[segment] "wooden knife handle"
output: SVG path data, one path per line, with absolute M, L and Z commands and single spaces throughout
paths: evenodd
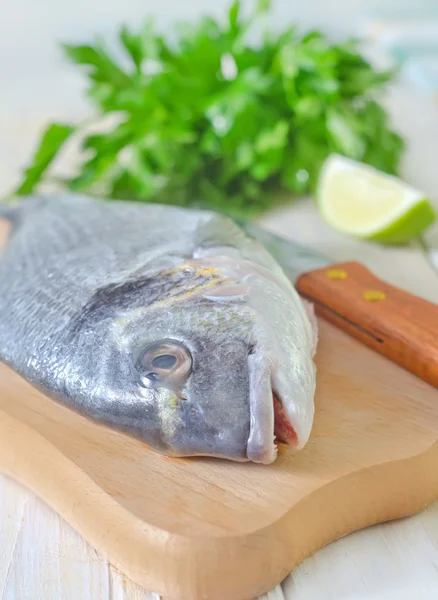
M 383 282 L 362 265 L 356 262 L 345 262 L 303 274 L 296 282 L 296 287 L 301 296 L 313 303 L 317 314 L 329 321 L 372 348 L 434 386 L 438 388 L 438 305 L 415 296 Z

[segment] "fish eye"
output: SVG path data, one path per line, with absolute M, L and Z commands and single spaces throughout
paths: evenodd
M 162 354 L 154 357 L 151 363 L 153 367 L 163 370 L 168 370 L 172 368 L 176 364 L 177 360 L 176 356 L 169 354 Z
M 177 385 L 183 384 L 191 372 L 192 366 L 192 358 L 188 349 L 180 342 L 173 340 L 162 340 L 153 343 L 146 347 L 139 360 L 138 367 L 142 375 L 152 382 Z

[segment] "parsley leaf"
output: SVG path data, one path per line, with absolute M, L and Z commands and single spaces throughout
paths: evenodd
M 265 19 L 271 7 L 271 0 L 254 0 L 253 14 L 244 17 L 240 0 L 234 0 L 221 21 L 206 16 L 196 23 L 178 25 L 168 37 L 159 34 L 150 18 L 136 30 L 123 25 L 117 38 L 124 60 L 116 59 L 100 40 L 94 44 L 62 46 L 66 57 L 84 71 L 88 80 L 88 97 L 95 110 L 96 118 L 117 116 L 114 126 L 104 133 L 83 136 L 84 157 L 77 173 L 63 181 L 66 188 L 116 198 L 211 208 L 239 217 L 256 215 L 288 197 L 281 190 L 297 194 L 311 193 L 315 187 L 321 165 L 327 156 L 333 151 L 368 163 L 387 173 L 397 173 L 405 142 L 390 127 L 388 116 L 378 100 L 380 94 L 394 77 L 394 73 L 375 70 L 360 53 L 356 40 L 333 44 L 323 32 L 313 31 L 301 34 L 293 24 L 278 34 L 265 29 L 258 46 L 248 40 L 259 18 Z M 85 133 L 82 127 L 54 123 L 48 127 L 18 190 L 19 194 L 31 193 L 44 179 L 52 161 L 72 133 Z
M 23 179 L 17 191 L 18 195 L 26 195 L 32 193 L 35 187 L 63 145 L 74 131 L 73 127 L 68 125 L 56 123 L 52 123 L 47 128 L 43 134 L 35 154 L 32 165 L 27 168 Z

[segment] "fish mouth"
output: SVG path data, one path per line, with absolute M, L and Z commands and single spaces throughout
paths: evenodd
M 274 411 L 274 436 L 276 442 L 293 446 L 297 446 L 298 442 L 298 436 L 285 410 L 281 401 L 275 391 L 273 391 L 272 395 Z
M 257 354 L 249 355 L 249 366 L 250 388 L 249 400 L 250 416 L 250 431 L 247 444 L 247 457 L 249 461 L 265 464 L 270 464 L 276 460 L 278 448 L 277 444 L 281 443 L 296 447 L 298 446 L 298 436 L 285 410 L 283 401 L 279 394 L 272 388 L 271 375 L 272 366 L 269 360 Z

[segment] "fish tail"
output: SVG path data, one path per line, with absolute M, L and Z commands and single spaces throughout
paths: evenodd
M 0 218 L 5 219 L 11 222 L 14 222 L 16 218 L 18 210 L 17 211 L 17 206 L 13 205 L 5 204 L 0 204 Z
M 9 196 L 7 199 L 0 201 L 0 219 L 5 219 L 15 226 L 19 225 L 25 212 L 32 206 L 38 203 L 38 199 L 30 196 L 29 197 L 17 199 L 16 198 L 12 199 Z
M 15 206 L 11 206 L 7 204 L 0 204 L 0 216 L 2 219 L 6 219 L 8 221 L 12 221 L 14 220 L 14 216 L 17 211 L 17 207 Z

